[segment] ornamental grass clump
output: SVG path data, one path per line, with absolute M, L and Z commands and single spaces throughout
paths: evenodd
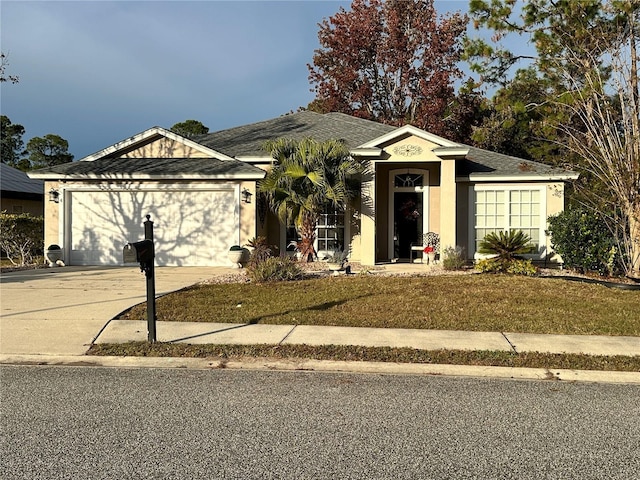
M 258 283 L 281 281 L 299 280 L 303 278 L 303 271 L 298 265 L 296 261 L 288 257 L 270 257 L 265 260 L 247 268 L 247 274 L 251 281 Z
M 448 247 L 444 249 L 443 254 L 442 265 L 445 270 L 462 270 L 466 264 L 466 260 L 464 257 L 464 248 L 457 246 L 455 247 Z

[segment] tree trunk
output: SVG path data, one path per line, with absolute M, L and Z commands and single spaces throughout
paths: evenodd
M 300 234 L 301 240 L 298 245 L 298 249 L 300 254 L 300 260 L 305 263 L 313 261 L 316 254 L 314 245 L 316 236 L 316 225 L 317 223 L 314 217 L 310 215 L 305 215 L 302 224 L 299 228 L 298 233 Z
M 640 159 L 640 84 L 638 77 L 638 52 L 637 48 L 638 28 L 632 2 L 628 1 L 627 6 L 629 12 L 630 48 L 630 110 L 632 133 L 631 131 L 630 147 L 632 151 L 630 163 L 635 163 L 635 168 L 636 178 L 640 177 L 639 167 Z M 631 268 L 630 275 L 634 278 L 640 278 L 640 193 L 638 193 L 632 202 L 629 209 L 630 247 L 630 252 L 631 258 L 629 263 Z M 638 187 L 640 190 L 640 183 Z
M 630 244 L 629 253 L 631 257 L 629 262 L 630 270 L 627 275 L 636 279 L 640 279 L 640 200 L 635 205 L 631 206 L 628 219 L 630 232 Z

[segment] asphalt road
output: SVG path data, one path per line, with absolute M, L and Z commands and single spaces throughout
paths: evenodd
M 1 408 L 0 479 L 382 479 L 474 478 L 483 479 L 634 479 L 640 471 L 640 386 L 441 377 L 214 370 L 89 368 L 85 367 L 1 366 Z

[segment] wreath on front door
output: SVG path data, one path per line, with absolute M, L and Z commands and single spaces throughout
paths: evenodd
M 400 212 L 404 219 L 410 221 L 416 221 L 421 216 L 417 208 L 417 203 L 413 200 L 407 200 L 402 204 L 400 208 Z

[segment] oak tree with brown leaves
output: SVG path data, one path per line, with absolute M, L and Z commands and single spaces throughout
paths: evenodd
M 316 93 L 316 98 L 307 108 L 321 112 L 336 111 L 392 125 L 410 124 L 439 135 L 446 135 L 448 129 L 443 118 L 455 97 L 454 81 L 463 75 L 457 65 L 460 59 L 461 37 L 467 25 L 467 17 L 459 13 L 443 16 L 438 15 L 431 0 L 354 0 L 349 11 L 341 7 L 338 13 L 321 23 L 318 35 L 321 47 L 314 52 L 313 65 L 308 65 L 310 73 L 309 79 Z

